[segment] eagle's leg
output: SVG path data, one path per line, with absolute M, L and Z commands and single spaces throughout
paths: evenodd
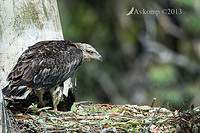
M 53 103 L 54 110 L 57 111 L 57 106 L 62 99 L 63 97 L 63 83 L 60 84 L 50 89 L 51 94 Z
M 44 101 L 43 100 L 43 95 L 45 92 L 45 90 L 43 89 L 36 89 L 35 92 L 37 95 L 39 99 L 38 107 L 44 107 L 45 105 Z

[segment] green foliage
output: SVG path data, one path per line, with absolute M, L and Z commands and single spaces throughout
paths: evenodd
M 195 36 L 200 34 L 200 24 L 199 26 L 200 18 L 200 11 L 199 13 L 195 13 L 186 17 L 185 18 L 185 25 L 190 32 L 195 35 Z
M 145 97 L 145 99 L 142 103 L 149 103 L 154 96 L 164 102 L 170 101 L 177 108 L 181 106 L 185 99 L 189 101 L 185 107 L 189 109 L 192 100 L 197 92 L 193 87 L 199 82 L 199 70 L 189 71 L 193 65 L 193 63 L 199 64 L 199 50 L 197 49 L 198 45 L 200 26 L 198 23 L 200 21 L 199 8 L 198 2 L 194 0 L 154 1 L 117 1 L 113 0 L 105 1 L 81 1 L 75 0 L 73 1 L 58 1 L 59 11 L 65 39 L 66 39 L 76 42 L 85 42 L 94 46 L 105 59 L 102 63 L 95 61 L 85 63 L 81 66 L 76 75 L 77 81 L 77 88 L 76 95 L 77 101 L 86 100 L 92 100 L 98 103 L 107 102 L 105 103 L 116 102 L 115 99 L 121 99 L 112 96 L 112 91 L 109 91 L 108 86 L 110 83 L 115 85 L 114 91 L 126 100 L 127 103 L 142 104 L 140 98 Z M 128 16 L 126 15 L 133 6 L 136 9 L 158 9 L 157 6 L 162 9 L 182 9 L 182 14 L 160 14 L 159 16 L 144 14 L 135 15 L 133 14 Z M 162 55 L 162 50 L 156 50 L 157 46 L 151 46 L 152 41 L 157 43 L 162 47 L 164 47 L 175 53 L 176 55 L 180 55 L 186 58 L 186 62 L 184 60 L 180 61 L 172 59 L 171 62 L 164 63 L 157 61 L 160 55 Z M 103 85 L 100 78 L 104 73 L 111 80 Z M 151 53 L 148 48 L 158 52 L 159 54 Z M 180 66 L 187 62 L 187 61 L 192 62 L 183 67 Z M 167 55 L 166 58 L 170 57 L 172 55 Z M 142 96 L 135 96 L 139 93 Z M 145 45 L 141 43 L 145 41 Z M 122 102 L 116 104 L 122 104 Z M 194 44 L 195 41 L 197 45 Z
M 172 85 L 177 82 L 177 74 L 176 70 L 172 65 L 168 64 L 169 65 L 153 66 L 152 66 L 148 72 L 148 76 L 151 81 L 152 81 L 154 85 L 159 86 L 167 86 Z
M 166 94 L 165 99 L 167 102 L 171 102 L 169 103 L 176 107 L 180 106 L 179 107 L 182 105 L 179 103 L 183 103 L 185 99 L 183 99 L 182 95 L 183 94 L 179 92 L 178 89 L 173 89 L 175 90 L 171 90 Z
M 32 103 L 32 105 L 31 105 L 27 108 L 33 111 L 37 111 L 38 110 L 37 105 L 38 104 Z
M 71 111 L 76 111 L 77 109 L 75 103 L 73 103 L 73 105 L 71 107 Z
M 194 0 L 174 0 L 175 3 L 180 6 L 185 7 L 193 8 L 194 4 Z
M 5 107 L 9 104 L 8 101 L 4 100 L 6 101 L 4 101 Z

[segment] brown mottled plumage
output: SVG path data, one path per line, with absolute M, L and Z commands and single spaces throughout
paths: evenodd
M 18 99 L 23 99 L 27 97 L 29 93 L 33 90 L 35 91 L 39 98 L 39 106 L 44 106 L 43 97 L 44 92 L 49 91 L 51 92 L 54 108 L 54 110 L 57 110 L 57 105 L 60 101 L 62 99 L 63 83 L 65 81 L 69 78 L 73 77 L 79 66 L 85 61 L 92 59 L 97 59 L 102 61 L 102 57 L 91 45 L 82 43 L 74 43 L 70 41 L 43 41 L 37 43 L 25 50 L 19 58 L 15 66 L 8 76 L 7 81 L 8 79 L 9 83 L 3 90 L 3 94 L 9 97 L 12 97 Z

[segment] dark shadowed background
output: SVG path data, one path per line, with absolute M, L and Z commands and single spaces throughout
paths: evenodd
M 77 82 L 77 86 L 76 95 L 77 101 L 91 100 L 95 103 L 128 104 L 136 104 L 141 105 L 146 104 L 151 105 L 152 99 L 157 98 L 155 105 L 159 106 L 162 104 L 171 108 L 180 108 L 186 99 L 188 100 L 184 106 L 187 110 L 193 103 L 195 106 L 200 105 L 200 23 L 200 0 L 150 0 L 146 1 L 134 0 L 110 0 L 106 1 L 98 0 L 58 0 L 58 4 L 64 36 L 65 39 L 75 42 L 85 42 L 91 44 L 97 49 L 104 59 L 102 63 L 96 60 L 85 63 L 81 66 L 76 74 Z M 133 9 L 133 14 L 127 15 Z

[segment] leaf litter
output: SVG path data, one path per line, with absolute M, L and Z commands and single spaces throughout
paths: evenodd
M 40 132 L 38 133 L 46 132 L 50 133 L 61 132 L 98 132 L 102 133 L 113 132 L 121 133 L 126 132 L 162 132 L 184 132 L 188 133 L 192 132 L 196 133 L 200 132 L 200 107 L 192 108 L 191 110 L 183 111 L 178 110 L 172 111 L 163 107 L 156 107 L 133 105 L 128 104 L 124 105 L 97 104 L 93 104 L 89 101 L 82 102 L 76 102 L 72 105 L 71 110 L 66 112 L 62 111 L 57 111 L 51 110 L 50 111 L 51 107 L 38 108 L 34 103 L 29 107 L 24 109 L 21 114 L 19 111 L 7 109 L 12 122 L 13 127 L 16 132 Z

